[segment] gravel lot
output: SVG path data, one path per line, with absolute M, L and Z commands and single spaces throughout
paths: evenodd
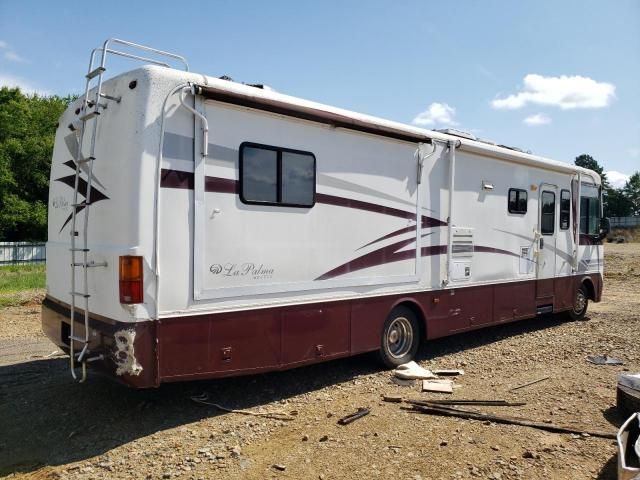
M 181 478 L 278 479 L 389 479 L 556 479 L 616 478 L 616 442 L 591 436 L 550 433 L 526 427 L 415 414 L 380 400 L 383 393 L 423 399 L 444 398 L 438 394 L 420 393 L 417 386 L 403 387 L 390 383 L 390 372 L 382 371 L 369 355 L 284 372 L 232 379 L 174 384 L 151 391 L 132 391 L 94 375 L 84 386 L 71 383 L 66 357 L 52 355 L 54 348 L 40 333 L 38 303 L 0 310 L 0 476 L 23 479 Z M 616 375 L 623 370 L 640 371 L 640 244 L 607 245 L 604 302 L 590 307 L 587 321 L 569 322 L 554 316 L 500 326 L 430 342 L 424 347 L 418 360 L 426 368 L 464 368 L 465 374 L 456 381 L 460 386 L 449 398 L 502 399 L 527 402 L 521 407 L 478 407 L 482 411 L 587 429 L 615 432 L 622 419 L 614 412 Z M 293 413 L 289 421 L 221 412 L 214 407 L 195 403 L 189 397 L 206 393 L 211 401 L 236 409 Z M 594 366 L 584 359 L 590 354 L 607 354 L 624 359 L 625 366 Z M 369 407 L 372 414 L 347 426 L 336 425 L 336 420 L 360 407 Z M 548 376 L 548 380 L 509 393 L 510 387 Z

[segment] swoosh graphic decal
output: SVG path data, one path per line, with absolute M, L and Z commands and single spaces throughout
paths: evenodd
M 325 280 L 363 269 L 395 262 L 415 258 L 415 250 L 410 250 L 398 251 L 402 248 L 412 243 L 415 239 L 409 239 L 374 251 L 359 257 L 335 268 L 323 274 L 314 280 Z M 436 245 L 421 248 L 421 257 L 437 255 L 442 255 L 447 253 L 447 245 Z M 474 246 L 474 252 L 483 253 L 501 254 L 520 258 L 520 255 L 509 251 L 485 246 Z
M 326 194 L 316 193 L 316 203 L 343 207 L 378 213 L 405 219 L 415 220 L 416 216 L 415 212 L 411 212 L 378 204 Z M 186 189 L 194 189 L 194 174 L 191 172 L 187 172 L 169 169 L 162 169 L 160 186 L 163 188 Z M 205 192 L 232 193 L 239 193 L 239 183 L 237 180 L 218 177 L 205 176 Z M 448 225 L 445 222 L 428 216 L 422 215 L 422 224 L 423 228 L 442 226 Z
M 74 207 L 76 215 L 86 207 L 87 201 L 86 195 L 88 188 L 88 182 L 81 177 L 78 177 L 78 193 L 86 198 L 78 206 Z M 96 186 L 92 184 L 90 197 L 87 203 L 92 204 L 104 200 L 109 199 L 109 197 L 102 193 Z M 75 185 L 75 174 L 56 179 L 55 181 L 59 181 L 64 184 L 65 184 L 74 189 Z M 74 170 L 76 169 L 76 164 L 74 160 L 70 160 L 62 164 Z M 73 216 L 72 212 L 66 219 L 59 232 L 61 232 L 71 220 Z M 99 183 L 94 175 L 94 180 L 100 187 L 104 188 L 100 182 Z

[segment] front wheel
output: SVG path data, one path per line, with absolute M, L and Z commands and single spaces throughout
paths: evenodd
M 385 322 L 382 334 L 380 353 L 380 357 L 383 363 L 389 368 L 394 368 L 413 359 L 418 350 L 420 342 L 420 331 L 418 321 L 415 314 L 408 308 L 400 306 L 392 310 Z
M 587 292 L 583 284 L 577 290 L 574 298 L 574 302 L 572 310 L 570 310 L 569 315 L 572 320 L 581 320 L 585 317 L 588 307 L 588 297 Z

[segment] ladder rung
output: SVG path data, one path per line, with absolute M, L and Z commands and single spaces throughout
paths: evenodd
M 72 207 L 87 206 L 91 205 L 91 203 L 89 202 L 81 202 L 83 203 L 71 204 Z
M 93 101 L 88 101 L 87 104 L 91 109 L 93 107 L 97 104 Z M 105 108 L 107 107 L 107 104 L 105 103 L 98 103 L 99 106 L 104 109 Z
M 83 292 L 70 292 L 71 295 L 85 297 L 83 298 L 88 298 L 92 295 L 81 293 Z
M 80 267 L 80 266 L 89 268 L 96 267 L 105 267 L 107 266 L 107 262 L 97 262 L 91 261 L 87 263 L 82 262 L 72 263 L 71 266 L 76 267 Z
M 80 117 L 80 120 L 84 122 L 96 116 L 100 115 L 100 112 L 96 110 L 93 110 Z
M 85 359 L 83 361 L 88 363 L 89 362 L 97 361 L 105 359 L 103 354 L 99 354 L 99 355 Z
M 107 69 L 101 66 L 89 72 L 86 76 L 87 79 L 91 79 L 101 74 Z
M 120 103 L 121 100 L 121 96 L 116 97 L 101 93 L 100 96 L 101 97 L 106 99 L 109 100 L 115 101 L 116 103 Z
M 79 164 L 82 164 L 87 163 L 91 161 L 95 160 L 95 157 L 91 156 L 89 157 L 80 159 L 76 162 Z
M 89 343 L 87 342 L 89 341 L 84 338 L 70 335 L 68 338 L 73 341 L 79 342 L 82 343 Z M 76 354 L 79 355 L 80 351 Z

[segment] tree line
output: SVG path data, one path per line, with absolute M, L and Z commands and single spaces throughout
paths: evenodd
M 71 95 L 65 97 L 53 96 L 26 95 L 17 88 L 1 87 L 0 92 L 0 241 L 42 241 L 47 239 L 47 215 L 49 176 L 54 140 L 58 119 L 67 107 L 76 97 Z M 616 189 L 610 185 L 599 163 L 591 156 L 584 154 L 575 158 L 575 164 L 595 171 L 602 176 L 604 192 L 606 196 L 604 206 L 606 216 L 621 216 L 640 215 L 640 172 L 634 173 L 623 188 Z

